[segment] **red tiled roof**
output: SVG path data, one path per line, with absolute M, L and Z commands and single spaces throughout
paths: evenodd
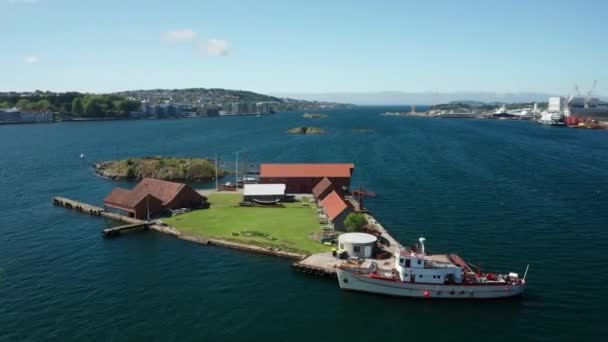
M 318 199 L 323 193 L 329 189 L 333 189 L 333 185 L 329 179 L 325 177 L 312 189 L 312 194 L 313 192 L 314 197 Z
M 315 163 L 307 164 L 267 164 L 260 164 L 260 177 L 351 177 L 355 165 L 351 163 L 345 164 L 313 164 Z
M 120 188 L 115 188 L 104 200 L 105 204 L 112 206 L 112 205 L 121 207 L 127 209 L 132 209 L 149 195 L 150 197 L 159 202 L 163 202 L 161 200 L 150 194 L 142 192 L 134 192 L 126 189 Z
M 104 202 L 110 204 L 114 204 L 125 207 L 132 207 L 129 198 L 132 191 L 122 188 L 114 188 L 112 192 L 105 197 Z
M 161 201 L 163 206 L 165 206 L 175 198 L 186 185 L 184 184 L 148 178 L 144 178 L 131 190 L 120 188 L 116 188 L 104 199 L 104 203 L 117 205 L 126 208 L 133 208 L 139 203 L 148 195 L 156 198 Z
M 332 221 L 344 211 L 348 206 L 336 192 L 337 191 L 333 191 L 321 201 L 321 204 L 330 221 Z
M 182 183 L 178 183 L 149 178 L 145 178 L 139 182 L 135 188 L 131 191 L 135 197 L 144 196 L 146 194 L 150 194 L 159 199 L 163 202 L 163 205 L 166 205 L 174 199 L 177 195 L 186 185 Z

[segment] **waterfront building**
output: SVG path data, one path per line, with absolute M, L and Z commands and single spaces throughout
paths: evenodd
M 321 206 L 325 215 L 332 226 L 334 230 L 339 230 L 344 231 L 346 227 L 345 226 L 344 221 L 346 218 L 353 210 L 340 196 L 336 191 L 333 191 L 325 197 L 321 202 Z
M 248 103 L 244 102 L 232 102 L 230 108 L 230 114 L 235 115 L 243 114 L 247 114 L 251 112 L 249 112 L 250 107 Z
M 328 178 L 324 177 L 312 190 L 313 197 L 316 201 L 320 201 L 322 200 L 333 191 L 339 192 L 338 193 L 340 194 L 339 190 L 337 191 L 336 190 L 334 186 Z
M 202 116 L 207 116 L 209 117 L 214 116 L 218 116 L 220 115 L 220 111 L 219 108 L 215 107 L 212 107 L 206 106 L 204 107 L 199 109 L 198 113 Z
M 271 114 L 273 111 L 273 105 L 277 102 L 265 101 L 263 102 L 257 102 L 255 105 L 255 112 L 259 114 Z
M 189 208 L 199 208 L 206 204 L 207 198 L 201 195 L 188 185 L 181 183 L 172 182 L 149 178 L 144 178 L 131 191 L 123 188 L 115 188 L 104 200 L 104 205 L 106 209 L 114 209 L 127 214 L 128 216 L 140 219 L 145 219 L 148 217 L 155 217 L 170 209 Z
M 7 123 L 20 122 L 21 120 L 21 111 L 16 108 L 13 108 L 9 109 L 0 109 L 0 122 Z
M 245 104 L 247 104 L 247 109 L 245 114 L 252 114 L 256 113 L 256 103 L 250 102 L 249 102 Z
M 52 122 L 53 118 L 52 112 L 48 110 L 27 110 L 23 111 L 16 108 L 0 110 L 0 122 L 5 123 L 37 123 Z
M 287 193 L 306 193 L 311 194 L 313 189 L 323 178 L 327 178 L 333 185 L 343 193 L 349 188 L 353 170 L 355 165 L 351 163 L 335 164 L 317 164 L 313 163 L 307 164 L 284 164 L 264 163 L 260 165 L 260 183 L 279 183 L 286 184 L 286 189 Z

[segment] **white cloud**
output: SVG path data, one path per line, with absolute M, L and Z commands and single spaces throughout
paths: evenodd
M 210 39 L 205 42 L 200 42 L 199 46 L 202 52 L 209 55 L 220 56 L 227 56 L 230 52 L 230 46 L 226 40 L 216 39 Z
M 27 64 L 35 64 L 39 63 L 39 58 L 35 56 L 29 56 L 25 58 L 24 61 Z
M 182 29 L 170 30 L 165 32 L 161 35 L 161 39 L 166 42 L 171 43 L 189 42 L 193 41 L 196 37 L 197 33 L 191 29 Z

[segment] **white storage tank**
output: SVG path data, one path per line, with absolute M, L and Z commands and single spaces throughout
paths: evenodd
M 374 235 L 363 233 L 347 233 L 339 235 L 338 240 L 339 249 L 343 250 L 347 252 L 349 257 L 370 258 L 374 255 L 374 250 L 377 239 Z

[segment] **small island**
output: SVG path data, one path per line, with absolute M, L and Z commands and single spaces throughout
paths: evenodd
M 124 160 L 110 161 L 104 161 L 93 164 L 94 169 L 97 174 L 103 177 L 116 180 L 140 180 L 144 178 L 152 178 L 170 181 L 208 181 L 214 179 L 216 171 L 213 161 L 200 158 L 189 158 L 171 157 L 149 156 L 151 157 L 129 158 Z M 221 177 L 225 175 L 225 171 L 218 170 L 218 176 Z
M 311 113 L 306 113 L 301 117 L 306 118 L 327 118 L 328 116 L 327 114 Z
M 303 134 L 301 135 L 310 134 L 323 134 L 327 131 L 319 127 L 313 127 L 301 126 L 303 127 L 298 127 L 292 128 L 288 130 L 288 133 L 295 134 Z

